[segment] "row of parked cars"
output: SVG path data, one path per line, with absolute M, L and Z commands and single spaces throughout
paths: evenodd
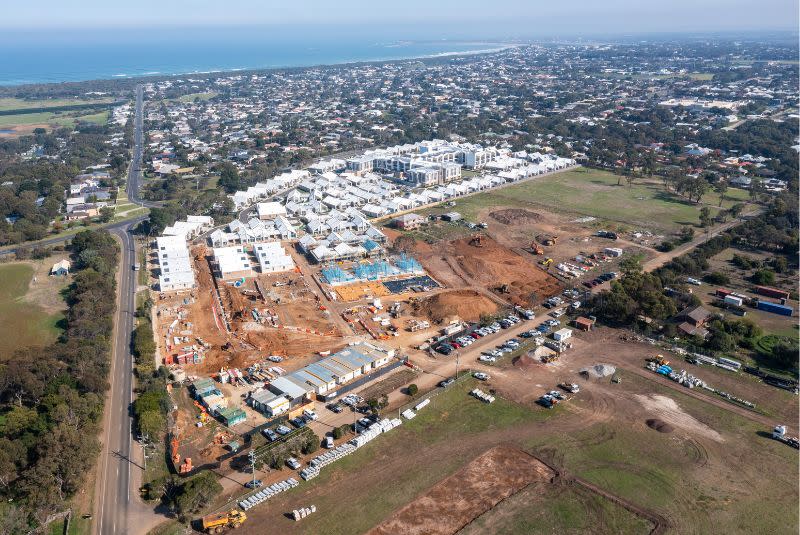
M 502 329 L 508 328 L 521 322 L 522 321 L 519 316 L 511 314 L 498 321 L 486 326 L 475 329 L 466 335 L 460 336 L 449 342 L 444 342 L 433 348 L 438 352 L 444 355 L 448 355 L 456 349 L 467 347 L 482 337 L 497 333 Z
M 274 428 L 266 428 L 262 430 L 262 434 L 271 442 L 278 440 L 282 436 L 288 435 L 292 430 L 291 428 L 282 424 Z M 289 421 L 295 428 L 299 429 L 305 426 L 312 421 L 316 420 L 318 416 L 313 410 L 305 409 L 301 415 L 291 419 Z
M 581 283 L 588 288 L 592 288 L 610 280 L 617 278 L 618 274 L 614 272 L 608 272 L 600 275 L 594 279 Z

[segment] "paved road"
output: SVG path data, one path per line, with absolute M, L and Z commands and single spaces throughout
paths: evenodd
M 143 200 L 140 195 L 142 173 L 143 145 L 143 90 L 142 86 L 137 86 L 135 92 L 134 129 L 134 145 L 131 164 L 129 168 L 126 191 L 130 201 L 141 206 L 151 208 L 160 206 L 162 203 Z
M 138 501 L 132 503 L 130 490 L 132 442 L 131 438 L 132 420 L 130 413 L 130 405 L 132 401 L 133 361 L 130 349 L 131 332 L 134 326 L 136 279 L 136 272 L 131 269 L 136 257 L 134 241 L 129 231 L 132 225 L 113 230 L 113 234 L 118 237 L 122 244 L 118 280 L 118 307 L 115 319 L 115 327 L 110 381 L 111 385 L 104 422 L 102 442 L 103 446 L 97 488 L 97 514 L 94 532 L 102 535 L 128 533 L 130 505 L 138 505 Z
M 134 326 L 138 273 L 132 269 L 137 260 L 135 244 L 131 231 L 144 217 L 108 228 L 121 242 L 120 268 L 118 276 L 117 310 L 115 324 L 110 386 L 104 419 L 101 455 L 95 494 L 96 511 L 93 532 L 100 535 L 138 533 L 145 532 L 160 519 L 138 499 L 138 490 L 141 480 L 140 452 L 133 447 L 131 405 L 133 398 L 133 359 L 130 348 Z M 131 202 L 148 207 L 157 205 L 142 200 L 139 194 L 142 153 L 142 87 L 137 87 L 136 93 L 134 149 L 127 182 L 127 193 Z

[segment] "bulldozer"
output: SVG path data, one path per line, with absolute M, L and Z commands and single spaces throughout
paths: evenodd
M 553 246 L 557 244 L 558 240 L 558 236 L 546 236 L 541 240 L 543 245 L 546 246 Z
M 475 234 L 471 239 L 469 243 L 471 245 L 477 247 L 483 247 L 482 238 L 483 237 L 479 234 Z
M 544 250 L 542 248 L 538 243 L 534 241 L 535 242 L 531 242 L 530 247 L 532 251 L 533 254 L 538 255 L 542 255 L 544 254 Z
M 669 365 L 669 361 L 665 359 L 664 355 L 659 354 L 654 357 L 647 359 L 650 362 L 652 362 L 659 366 L 665 365 Z
M 248 519 L 244 512 L 234 510 L 227 512 L 212 514 L 204 516 L 201 521 L 203 531 L 210 534 L 216 534 L 221 533 L 228 528 L 238 528 Z

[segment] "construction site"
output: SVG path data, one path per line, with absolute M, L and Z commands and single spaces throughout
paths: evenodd
M 744 494 L 750 484 L 767 493 L 769 486 L 751 466 L 737 472 L 728 465 L 732 440 L 743 447 L 734 453 L 738 463 L 758 454 L 781 486 L 786 478 L 778 468 L 795 461 L 781 441 L 756 434 L 756 425 L 768 435 L 777 417 L 786 423 L 797 421 L 797 409 L 787 409 L 785 393 L 710 369 L 671 376 L 645 366 L 658 352 L 649 344 L 613 329 L 578 326 L 580 303 L 563 318 L 539 307 L 558 295 L 577 302 L 579 289 L 631 253 L 654 259 L 655 252 L 590 223 L 524 209 L 487 209 L 480 215 L 489 223 L 479 229 L 464 227 L 459 235 L 429 242 L 417 235 L 388 231 L 390 256 L 314 266 L 293 251 L 294 270 L 225 280 L 216 277 L 211 253 L 204 245 L 191 248 L 198 287 L 157 297 L 154 308 L 160 355 L 187 387 L 173 388 L 174 416 L 169 453 L 177 473 L 193 473 L 205 467 L 215 469 L 225 490 L 210 513 L 245 510 L 248 520 L 238 532 L 259 533 L 263 525 L 280 526 L 282 533 L 454 533 L 519 532 L 519 524 L 575 529 L 562 515 L 562 504 L 581 512 L 576 523 L 587 533 L 606 525 L 620 533 L 708 532 L 713 525 L 734 526 L 744 520 L 726 506 L 713 509 L 713 518 L 694 526 L 686 522 L 695 502 L 755 504 Z M 310 373 L 311 381 L 339 365 L 319 366 L 322 361 L 365 341 L 397 351 L 388 370 L 352 382 L 359 385 L 324 384 L 282 413 L 265 411 L 254 403 L 272 404 L 270 388 L 296 373 Z M 432 341 L 467 333 L 521 309 L 535 309 L 537 314 L 494 335 L 477 336 L 451 356 L 431 350 Z M 491 362 L 478 358 L 514 336 L 524 340 L 521 346 Z M 360 413 L 369 414 L 368 401 L 379 408 L 382 431 L 371 432 Z M 310 437 L 321 441 L 323 452 L 303 454 L 293 445 Z M 716 390 L 690 387 L 685 379 L 699 376 Z M 291 513 L 314 504 L 314 512 L 296 523 Z M 758 409 L 731 402 L 718 392 L 757 403 Z M 270 468 L 268 459 L 280 458 L 279 451 L 293 460 Z M 531 333 L 547 322 L 554 325 L 537 339 Z M 264 460 L 253 473 L 247 453 Z M 265 428 L 289 432 L 272 439 Z M 477 385 L 488 393 L 482 398 L 471 395 Z M 257 479 L 264 490 L 242 487 Z M 352 454 L 357 462 L 333 462 Z M 332 476 L 316 478 L 323 466 Z M 565 342 L 558 338 L 565 329 L 571 337 Z M 281 492 L 299 484 L 302 492 Z M 210 403 L 225 405 L 212 413 Z M 774 522 L 769 532 L 782 532 Z

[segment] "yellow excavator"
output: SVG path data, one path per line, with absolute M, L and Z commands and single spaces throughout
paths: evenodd
M 540 264 L 544 267 L 548 267 L 553 263 L 553 259 L 549 257 L 545 259 L 540 261 L 539 264 Z

